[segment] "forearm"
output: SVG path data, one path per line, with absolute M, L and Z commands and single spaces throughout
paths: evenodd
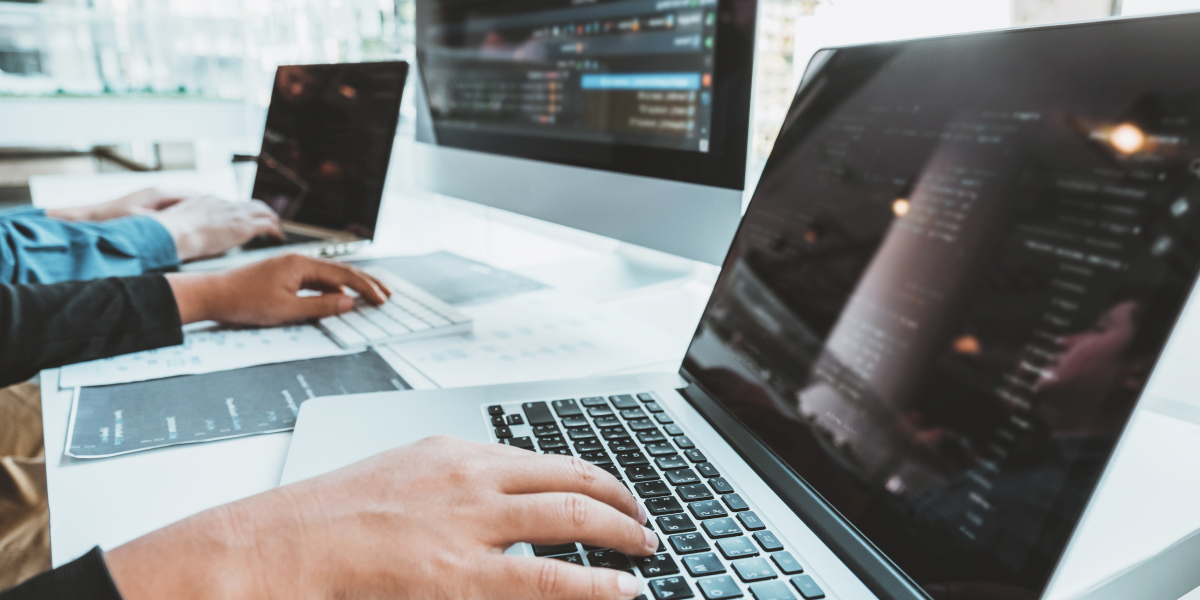
M 102 223 L 73 223 L 35 214 L 0 219 L 0 280 L 6 283 L 55 283 L 64 281 L 140 275 L 144 273 L 172 269 L 180 263 L 171 234 L 160 224 L 149 217 L 133 217 L 117 219 Z

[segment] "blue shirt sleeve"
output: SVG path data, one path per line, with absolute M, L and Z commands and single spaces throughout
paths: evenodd
M 152 218 L 141 216 L 126 217 L 98 223 L 63 221 L 49 218 L 36 211 L 0 212 L 0 282 L 16 284 L 27 283 L 54 283 L 63 281 L 139 275 L 173 268 L 180 264 L 174 242 L 164 227 Z

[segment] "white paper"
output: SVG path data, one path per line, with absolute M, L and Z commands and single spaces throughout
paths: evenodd
M 312 324 L 258 329 L 229 329 L 210 324 L 204 326 L 185 328 L 184 344 L 66 366 L 61 369 L 59 388 L 118 384 L 183 375 L 214 372 L 251 366 L 300 360 L 347 353 Z
M 501 300 L 481 306 L 460 308 L 475 319 L 474 332 L 470 335 L 397 344 L 391 346 L 411 365 L 441 387 L 459 387 L 594 376 L 680 360 L 679 345 L 663 332 L 620 315 L 610 309 L 557 290 L 544 290 Z

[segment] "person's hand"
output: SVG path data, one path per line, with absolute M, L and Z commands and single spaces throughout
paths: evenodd
M 187 198 L 163 210 L 149 215 L 163 225 L 174 239 L 180 260 L 185 261 L 220 255 L 233 248 L 240 246 L 255 237 L 265 235 L 282 239 L 284 235 L 279 218 L 268 206 L 260 201 L 236 202 L 207 196 Z
M 268 326 L 340 314 L 352 310 L 354 299 L 343 291 L 348 287 L 374 305 L 382 304 L 392 293 L 386 286 L 361 270 L 347 264 L 293 255 L 283 255 L 225 272 L 215 273 L 172 273 L 167 275 L 183 324 L 207 320 L 239 325 Z M 321 293 L 314 295 L 300 296 L 301 289 Z
M 85 206 L 51 209 L 46 211 L 47 216 L 68 221 L 105 221 L 118 218 L 137 215 L 149 215 L 170 207 L 182 201 L 187 195 L 178 193 L 171 193 L 154 188 L 147 188 L 111 201 Z
M 540 455 L 508 446 L 477 444 L 440 436 L 395 449 L 334 472 L 200 514 L 108 552 L 106 561 L 124 599 L 162 598 L 197 599 L 398 598 L 428 600 L 628 600 L 639 594 L 638 578 L 618 570 L 583 567 L 555 559 L 502 555 L 511 544 L 523 541 L 545 544 L 582 542 L 636 556 L 653 554 L 659 542 L 656 534 L 640 525 L 647 517 L 629 491 L 608 473 L 578 458 Z

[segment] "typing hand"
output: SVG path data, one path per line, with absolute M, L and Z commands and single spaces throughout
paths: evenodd
M 221 273 L 173 273 L 167 275 L 183 323 L 211 320 L 229 324 L 267 326 L 341 314 L 352 308 L 354 300 L 343 291 L 348 287 L 375 305 L 382 304 L 391 293 L 385 285 L 358 269 L 346 264 L 294 255 L 284 255 Z M 320 295 L 298 296 L 301 290 L 317 291 Z
M 185 261 L 220 255 L 233 248 L 240 246 L 255 237 L 265 235 L 282 239 L 284 234 L 278 216 L 265 204 L 257 200 L 246 202 L 232 202 L 209 196 L 188 198 L 150 215 L 165 227 L 175 241 L 178 255 L 181 261 Z
M 427 600 L 491 599 L 518 600 L 629 600 L 638 594 L 637 578 L 616 570 L 583 567 L 548 558 L 517 557 L 501 554 L 506 547 L 518 541 L 552 544 L 578 541 L 637 556 L 651 555 L 659 540 L 639 523 L 647 518 L 629 492 L 606 472 L 577 458 L 539 455 L 507 446 L 477 444 L 440 436 L 395 449 L 335 472 L 205 512 L 109 552 L 108 565 L 125 600 L 148 598 L 409 598 Z
M 149 215 L 168 208 L 182 201 L 186 194 L 172 193 L 153 188 L 147 188 L 111 201 L 91 205 L 47 210 L 47 216 L 59 219 L 73 221 L 103 221 L 135 215 Z

